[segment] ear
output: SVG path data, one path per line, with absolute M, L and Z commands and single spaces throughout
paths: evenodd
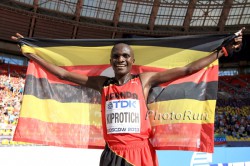
M 133 61 L 133 65 L 135 63 L 135 59 L 133 59 L 132 63 Z

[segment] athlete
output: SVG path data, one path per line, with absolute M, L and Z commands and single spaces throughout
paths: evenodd
M 95 89 L 101 93 L 102 97 L 102 119 L 104 139 L 106 143 L 105 148 L 101 156 L 100 162 L 100 166 L 131 166 L 129 165 L 141 166 L 145 165 L 150 166 L 157 166 L 158 162 L 155 149 L 152 146 L 149 140 L 151 131 L 149 120 L 145 117 L 147 110 L 146 102 L 150 89 L 156 85 L 188 75 L 192 74 L 202 69 L 217 59 L 241 47 L 242 43 L 242 30 L 236 33 L 236 37 L 225 44 L 216 51 L 205 57 L 191 63 L 183 67 L 179 67 L 160 72 L 147 72 L 136 75 L 132 75 L 130 71 L 135 61 L 134 53 L 130 46 L 124 43 L 120 43 L 113 46 L 110 57 L 110 63 L 116 75 L 112 78 L 104 76 L 87 76 L 67 71 L 53 64 L 49 63 L 40 57 L 33 53 L 22 53 L 28 58 L 34 61 L 51 73 L 61 79 L 73 82 L 80 85 Z M 11 38 L 17 41 L 24 37 L 18 33 Z

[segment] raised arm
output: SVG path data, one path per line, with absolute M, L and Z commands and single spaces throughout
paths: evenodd
M 151 87 L 169 81 L 185 76 L 192 74 L 202 69 L 210 64 L 219 58 L 226 54 L 226 52 L 230 52 L 241 47 L 242 41 L 242 30 L 236 33 L 238 37 L 234 38 L 231 42 L 226 44 L 223 49 L 218 50 L 213 52 L 209 55 L 203 58 L 197 60 L 183 67 L 179 67 L 171 69 L 161 72 L 154 72 L 144 73 L 140 75 L 144 89 L 144 93 L 146 98 L 148 93 L 148 92 Z
M 46 61 L 40 57 L 33 53 L 24 53 L 22 52 L 24 56 L 25 56 L 29 59 L 32 60 L 38 64 L 43 68 L 60 79 L 69 81 L 80 85 L 95 89 L 96 90 L 101 91 L 102 86 L 104 82 L 106 79 L 106 77 L 102 76 L 90 77 L 86 75 L 82 75 L 77 73 L 71 72 L 68 71 L 60 67 Z M 20 38 L 23 38 L 23 36 L 17 33 L 16 36 L 12 36 L 11 38 L 16 41 L 19 41 Z

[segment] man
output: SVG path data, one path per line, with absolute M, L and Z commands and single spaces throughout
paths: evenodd
M 27 57 L 37 63 L 45 69 L 59 78 L 65 80 L 73 82 L 80 85 L 95 89 L 101 93 L 102 97 L 102 119 L 104 139 L 106 141 L 106 145 L 101 157 L 100 165 L 105 166 L 111 165 L 113 166 L 120 165 L 124 166 L 131 165 L 141 166 L 142 165 L 156 166 L 158 163 L 155 150 L 152 146 L 149 140 L 151 132 L 151 129 L 149 121 L 145 116 L 147 111 L 146 101 L 151 88 L 159 84 L 185 76 L 192 74 L 202 69 L 217 59 L 240 47 L 242 43 L 242 29 L 237 34 L 237 38 L 233 39 L 228 43 L 208 56 L 193 62 L 183 67 L 179 67 L 160 72 L 149 72 L 133 75 L 130 72 L 135 60 L 133 51 L 130 46 L 124 43 L 115 44 L 111 51 L 110 62 L 115 74 L 114 78 L 110 78 L 105 76 L 88 76 L 70 72 L 52 64 L 47 62 L 38 56 L 32 53 L 22 53 Z M 12 36 L 12 39 L 17 41 L 24 36 L 16 33 L 16 36 Z M 118 116 L 123 115 L 123 120 Z M 126 106 L 130 106 L 129 110 Z M 118 129 L 125 129 L 123 130 L 116 130 Z

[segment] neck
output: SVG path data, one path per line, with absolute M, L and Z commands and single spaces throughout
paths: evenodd
M 131 73 L 127 73 L 126 75 L 120 76 L 115 76 L 116 81 L 118 85 L 122 85 L 128 82 L 132 77 Z

